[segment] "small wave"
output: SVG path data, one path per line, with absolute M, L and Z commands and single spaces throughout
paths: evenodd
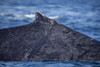
M 60 17 L 58 16 L 51 16 L 48 18 L 54 19 L 58 19 Z
M 31 18 L 35 17 L 35 14 L 14 14 L 4 13 L 0 13 L 1 16 L 5 16 L 12 17 L 26 17 Z
M 35 17 L 35 14 L 27 14 L 23 16 L 31 18 Z
M 97 15 L 93 12 L 89 12 L 85 15 L 88 17 L 91 17 L 95 15 Z
M 78 12 L 71 11 L 67 11 L 66 14 L 72 16 L 76 16 L 81 14 Z

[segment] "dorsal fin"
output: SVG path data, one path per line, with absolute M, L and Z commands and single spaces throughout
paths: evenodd
M 50 19 L 46 17 L 46 16 L 39 12 L 36 12 L 35 14 L 36 20 L 39 20 L 37 21 L 42 20 L 49 21 Z

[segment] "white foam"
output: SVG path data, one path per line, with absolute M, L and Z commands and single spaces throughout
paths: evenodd
M 23 16 L 31 18 L 35 17 L 35 14 L 27 14 Z
M 51 16 L 48 18 L 52 19 L 56 19 L 60 17 L 58 16 Z

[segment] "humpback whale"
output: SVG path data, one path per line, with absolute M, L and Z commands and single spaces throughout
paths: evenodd
M 54 20 L 50 19 L 39 12 L 37 12 L 35 13 L 36 17 L 35 20 L 31 23 L 25 25 L 13 27 L 8 28 L 0 29 L 0 60 L 3 61 L 34 61 L 51 60 L 58 60 L 62 61 L 77 60 L 85 60 L 96 61 L 100 61 L 100 42 L 88 36 L 74 30 L 64 25 L 59 23 Z

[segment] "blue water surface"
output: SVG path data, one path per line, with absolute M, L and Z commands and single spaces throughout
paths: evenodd
M 100 67 L 100 62 L 98 61 L 92 62 L 94 61 L 62 61 L 64 62 L 58 61 L 48 61 L 34 62 L 29 62 L 31 61 L 27 62 L 23 61 L 25 62 L 19 61 L 20 62 L 10 61 L 6 62 L 8 61 L 4 62 L 6 61 L 1 61 L 0 63 L 0 67 Z
M 44 14 L 50 18 L 59 22 L 60 23 L 65 25 L 71 28 L 89 36 L 99 41 L 100 41 L 100 0 L 0 0 L 0 29 L 5 28 L 16 26 L 27 24 L 33 22 L 35 18 L 35 12 L 40 12 Z M 100 62 L 84 61 L 65 61 L 67 62 L 54 61 L 36 62 L 18 62 L 10 61 L 6 62 L 2 61 L 0 63 L 0 67 L 100 67 Z

